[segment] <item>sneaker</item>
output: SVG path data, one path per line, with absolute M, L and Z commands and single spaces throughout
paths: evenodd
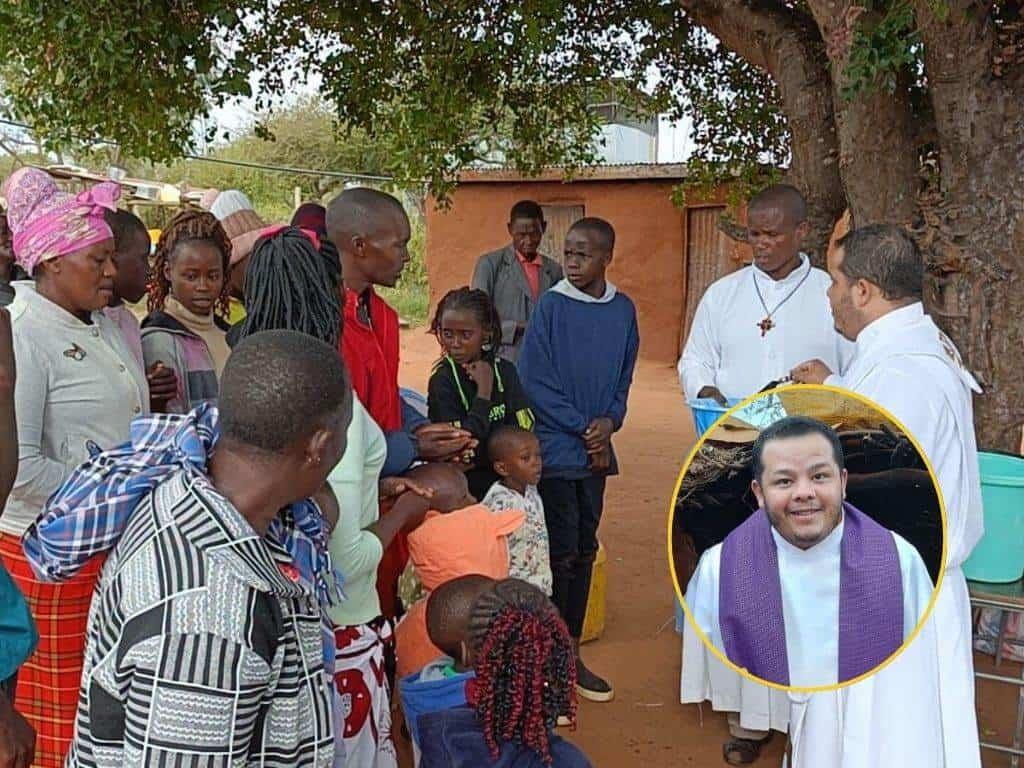
M 610 683 L 592 672 L 586 667 L 581 658 L 577 657 L 577 673 L 578 677 L 576 687 L 577 695 L 590 701 L 603 703 L 611 701 L 614 697 L 614 690 Z

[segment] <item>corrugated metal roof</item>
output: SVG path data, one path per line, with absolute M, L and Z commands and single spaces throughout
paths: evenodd
M 576 182 L 599 181 L 684 180 L 687 176 L 687 166 L 681 163 L 623 163 L 591 166 L 579 169 L 572 180 Z M 459 183 L 561 182 L 565 181 L 565 168 L 557 166 L 544 167 L 537 176 L 526 176 L 512 167 L 503 166 L 488 168 L 476 168 L 459 173 Z

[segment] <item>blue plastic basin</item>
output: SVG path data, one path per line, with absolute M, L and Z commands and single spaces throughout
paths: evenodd
M 971 580 L 994 583 L 1010 583 L 1020 580 L 1024 571 L 1024 458 L 1009 455 L 979 452 L 979 462 L 983 501 L 985 534 L 963 566 L 966 577 Z

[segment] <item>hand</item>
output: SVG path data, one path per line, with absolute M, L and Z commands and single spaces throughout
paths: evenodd
M 723 406 L 727 405 L 727 399 L 719 389 L 713 386 L 705 386 L 699 391 L 697 396 L 699 399 L 708 398 L 713 399 Z
M 832 373 L 828 366 L 820 360 L 816 359 L 802 363 L 794 368 L 789 373 L 793 381 L 797 383 L 812 384 L 822 384 Z
M 603 447 L 597 451 L 590 454 L 590 469 L 595 472 L 605 472 L 609 470 L 611 465 L 611 451 L 610 446 Z
M 583 437 L 588 453 L 592 455 L 609 446 L 611 437 L 614 427 L 612 420 L 606 417 L 601 417 L 591 421 L 590 425 L 584 433 Z
M 155 412 L 160 412 L 165 408 L 167 403 L 177 397 L 177 377 L 174 370 L 165 366 L 162 362 L 158 361 L 147 370 L 146 377 L 149 385 L 151 409 Z
M 0 693 L 0 768 L 29 768 L 34 760 L 35 740 L 35 733 L 33 729 L 23 717 L 15 711 L 11 703 L 4 694 Z
M 427 499 L 413 492 L 409 491 L 399 496 L 388 515 L 399 515 L 400 525 L 400 530 L 408 532 L 418 527 L 423 521 L 427 512 L 429 511 L 430 505 Z
M 420 484 L 414 481 L 401 477 L 386 477 L 379 480 L 379 494 L 382 499 L 386 499 L 397 498 L 407 492 L 420 496 L 425 499 L 431 499 L 434 494 L 434 489 Z
M 483 360 L 479 360 L 462 366 L 467 374 L 477 384 L 477 396 L 486 400 L 490 399 L 493 391 L 494 377 L 494 370 L 492 364 Z
M 13 395 L 16 378 L 16 365 L 13 347 L 12 329 L 10 315 L 5 309 L 0 309 L 0 394 Z
M 468 471 L 474 467 L 476 456 L 476 448 L 479 442 L 473 438 L 467 448 L 444 459 L 445 462 L 456 464 L 460 470 L 464 472 Z
M 429 460 L 446 459 L 455 454 L 465 451 L 473 440 L 472 434 L 465 430 L 455 427 L 450 424 L 425 424 L 414 431 L 419 446 L 418 453 L 418 458 Z

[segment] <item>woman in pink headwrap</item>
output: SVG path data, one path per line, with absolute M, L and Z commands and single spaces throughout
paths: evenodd
M 112 297 L 115 268 L 113 235 L 103 213 L 113 207 L 120 193 L 118 185 L 106 182 L 76 196 L 61 191 L 49 174 L 34 168 L 21 168 L 8 178 L 0 192 L 5 199 L 15 259 L 35 280 L 15 283 L 16 295 L 10 309 L 17 374 L 15 393 L 18 436 L 18 474 L 0 518 L 0 556 L 30 605 L 40 633 L 39 646 L 19 672 L 16 707 L 37 731 L 36 765 L 61 766 L 72 735 L 83 660 L 88 609 L 101 562 L 91 561 L 73 580 L 58 584 L 42 582 L 30 568 L 21 547 L 21 537 L 35 520 L 47 499 L 89 454 L 89 447 L 110 448 L 129 439 L 131 420 L 148 409 L 149 396 L 145 373 L 116 325 L 101 312 Z

